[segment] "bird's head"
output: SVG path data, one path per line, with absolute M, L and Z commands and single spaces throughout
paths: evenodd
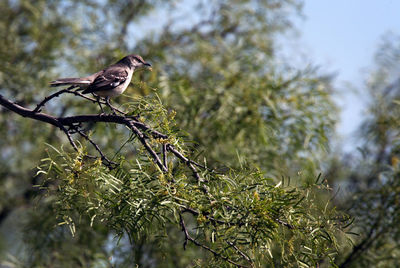
M 151 71 L 151 64 L 147 62 L 145 62 L 141 56 L 132 54 L 133 55 L 129 55 L 124 58 L 125 59 L 129 62 L 130 67 L 135 69 L 146 68 L 150 69 Z

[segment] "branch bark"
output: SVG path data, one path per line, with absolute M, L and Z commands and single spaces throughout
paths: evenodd
M 244 265 L 235 262 L 227 257 L 207 246 L 197 241 L 196 239 L 192 238 L 187 228 L 183 218 L 182 215 L 179 215 L 180 219 L 180 225 L 183 232 L 185 236 L 184 249 L 186 249 L 187 242 L 189 241 L 195 245 L 200 247 L 210 252 L 216 257 L 220 258 L 229 263 L 236 266 L 237 267 L 244 268 L 249 267 Z M 250 261 L 251 266 L 250 267 L 253 267 L 253 263 L 251 262 Z
M 127 126 L 138 138 L 141 143 L 152 159 L 162 172 L 167 172 L 168 169 L 166 161 L 167 157 L 166 155 L 167 151 L 171 152 L 175 157 L 187 165 L 193 171 L 193 175 L 200 183 L 202 180 L 194 165 L 202 166 L 187 158 L 169 143 L 163 143 L 163 151 L 162 160 L 153 148 L 149 145 L 148 141 L 150 138 L 157 139 L 161 138 L 168 141 L 168 135 L 159 132 L 144 123 L 139 121 L 134 117 L 128 116 L 125 114 L 120 115 L 114 114 L 91 114 L 61 117 L 56 117 L 39 111 L 45 104 L 64 93 L 75 94 L 91 101 L 96 101 L 84 96 L 80 93 L 67 88 L 59 91 L 47 97 L 38 104 L 35 109 L 31 110 L 11 101 L 0 95 L 0 105 L 22 116 L 50 124 L 62 130 L 67 137 L 72 147 L 76 150 L 78 149 L 73 139 L 71 134 L 78 133 L 92 145 L 96 150 L 105 164 L 109 167 L 114 163 L 110 161 L 95 142 L 79 128 L 81 124 L 90 122 L 95 123 L 102 122 L 113 123 Z

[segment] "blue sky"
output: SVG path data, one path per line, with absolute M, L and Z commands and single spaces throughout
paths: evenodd
M 299 41 L 312 63 L 320 65 L 324 71 L 337 73 L 335 85 L 343 94 L 336 99 L 342 108 L 341 120 L 338 130 L 346 144 L 353 144 L 352 136 L 362 118 L 364 98 L 362 92 L 364 80 L 367 76 L 366 68 L 372 68 L 374 63 L 373 59 L 374 54 L 380 43 L 382 36 L 389 31 L 400 35 L 400 0 L 305 0 L 304 11 L 305 19 L 296 21 L 296 26 L 300 34 Z M 354 87 L 358 89 L 358 93 L 353 92 Z M 290 49 L 293 53 L 293 45 Z

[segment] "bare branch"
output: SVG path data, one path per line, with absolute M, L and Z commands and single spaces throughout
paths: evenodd
M 234 265 L 238 267 L 248 267 L 235 262 L 228 258 L 229 257 L 224 256 L 211 248 L 199 242 L 190 236 L 182 216 L 183 215 L 179 214 L 180 220 L 181 229 L 184 233 L 185 237 L 184 248 L 186 248 L 187 242 L 188 240 L 197 246 L 198 246 L 212 253 L 214 256 L 222 259 L 229 263 Z
M 168 170 L 166 168 L 162 163 L 158 156 L 146 141 L 146 136 L 138 128 L 144 129 L 144 130 L 152 135 L 156 138 L 163 137 L 167 137 L 167 136 L 156 131 L 152 131 L 149 127 L 142 123 L 123 116 L 113 115 L 106 115 L 102 114 L 98 115 L 85 115 L 65 117 L 61 117 L 57 118 L 47 114 L 35 112 L 35 110 L 30 110 L 8 100 L 1 95 L 0 96 L 0 104 L 10 110 L 24 117 L 26 117 L 51 124 L 61 129 L 66 135 L 71 144 L 75 150 L 79 150 L 73 141 L 70 133 L 66 128 L 66 126 L 71 127 L 77 132 L 77 127 L 73 125 L 88 122 L 111 122 L 128 126 L 138 137 L 140 141 L 155 162 L 164 173 Z M 39 109 L 47 102 L 63 93 L 71 93 L 67 90 L 62 90 L 48 97 L 38 105 Z M 96 145 L 95 148 L 100 152 L 100 148 Z M 89 141 L 94 147 L 94 142 Z M 103 159 L 104 153 L 102 157 Z
M 168 172 L 167 157 L 167 151 L 166 144 L 162 144 L 162 150 L 163 160 L 163 164 L 167 170 Z
M 199 182 L 203 182 L 204 180 L 200 177 L 198 172 L 189 159 L 185 157 L 182 153 L 176 150 L 171 144 L 167 144 L 167 150 L 172 152 L 175 156 L 183 162 L 192 170 L 193 174 L 193 175 Z
M 59 96 L 64 93 L 71 92 L 69 91 L 77 86 L 71 86 L 69 87 L 61 90 L 51 95 L 44 98 L 36 107 L 33 111 L 35 113 L 40 112 L 42 107 L 48 102 L 54 98 L 58 97 Z
M 252 268 L 254 266 L 253 263 L 253 262 L 249 256 L 242 251 L 232 242 L 228 242 L 230 241 L 226 242 L 231 246 L 246 260 L 252 264 Z
M 141 131 L 137 128 L 135 126 L 132 122 L 129 122 L 129 126 L 131 129 L 137 136 L 142 144 L 145 148 L 150 154 L 157 165 L 163 172 L 167 172 L 167 168 L 163 165 L 159 157 L 149 145 L 146 140 L 145 137 Z
M 36 107 L 33 111 L 37 113 L 38 112 L 40 112 L 42 107 L 44 107 L 46 103 L 55 98 L 60 96 L 62 94 L 66 93 L 75 95 L 90 101 L 94 103 L 107 104 L 105 105 L 109 106 L 112 111 L 115 111 L 123 115 L 125 115 L 128 113 L 125 113 L 109 103 L 92 98 L 89 97 L 79 92 L 78 90 L 74 90 L 72 89 L 76 89 L 77 86 L 71 86 L 69 87 L 56 92 L 53 94 L 43 99 Z
M 73 140 L 71 135 L 67 129 L 62 125 L 60 127 L 63 132 L 64 132 L 73 148 L 74 148 L 75 151 L 78 151 L 78 149 L 74 141 Z
M 279 219 L 275 219 L 276 222 L 290 229 L 294 229 L 295 228 L 294 226 Z
M 111 169 L 112 169 L 118 164 L 108 159 L 104 154 L 97 144 L 87 135 L 81 130 L 79 129 L 75 129 L 77 132 L 78 133 L 88 141 L 89 141 L 96 150 L 100 154 L 101 158 L 105 165 Z
M 229 225 L 232 225 L 232 223 L 221 220 L 216 219 L 208 215 L 201 214 L 204 216 L 204 217 L 214 223 Z M 188 212 L 195 216 L 201 215 L 200 214 L 200 212 L 193 209 L 189 207 L 185 207 L 182 209 L 182 213 Z

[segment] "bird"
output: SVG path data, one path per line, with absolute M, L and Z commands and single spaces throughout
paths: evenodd
M 151 64 L 143 60 L 141 56 L 133 54 L 124 57 L 116 63 L 109 66 L 100 71 L 86 77 L 78 78 L 60 78 L 50 82 L 51 87 L 66 86 L 67 85 L 78 88 L 78 91 L 82 90 L 83 94 L 93 93 L 97 98 L 102 97 L 106 99 L 107 104 L 109 104 L 109 98 L 117 96 L 123 93 L 131 82 L 134 71 L 144 68 L 149 68 L 151 71 Z

